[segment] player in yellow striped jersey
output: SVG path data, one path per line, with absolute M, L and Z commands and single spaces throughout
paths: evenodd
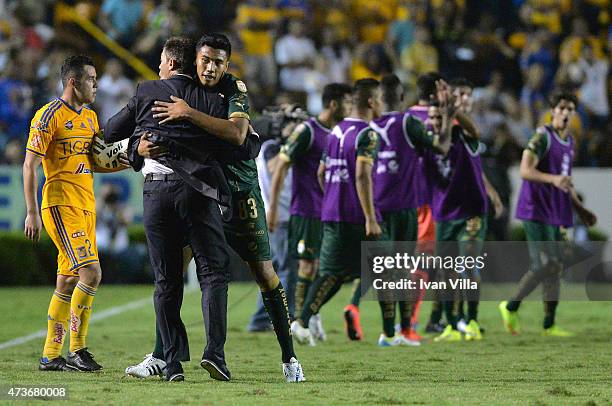
M 99 127 L 96 113 L 85 105 L 94 102 L 97 86 L 96 69 L 88 56 L 72 56 L 65 60 L 60 71 L 64 93 L 38 110 L 32 119 L 23 168 L 25 198 L 27 210 L 24 232 L 28 239 L 38 241 L 43 225 L 59 251 L 56 287 L 49 306 L 47 335 L 39 368 L 46 371 L 67 370 L 94 371 L 102 368 L 87 349 L 86 340 L 90 315 L 95 294 L 101 279 L 101 270 L 98 259 L 95 231 L 96 218 L 93 185 L 93 161 L 90 154 L 93 138 L 99 131 Z M 42 192 L 42 206 L 39 214 L 37 198 L 37 170 L 41 163 L 46 177 Z M 69 327 L 70 335 L 70 350 L 65 360 L 61 355 L 64 338 Z

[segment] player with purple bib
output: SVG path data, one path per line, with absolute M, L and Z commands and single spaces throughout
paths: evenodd
M 268 227 L 272 233 L 276 227 L 279 197 L 285 177 L 292 166 L 292 187 L 289 228 L 289 254 L 299 260 L 298 279 L 295 292 L 295 314 L 300 314 L 309 288 L 317 274 L 322 234 L 321 219 L 321 208 L 323 193 L 317 178 L 317 172 L 321 157 L 332 128 L 350 113 L 352 105 L 351 88 L 348 84 L 334 83 L 324 86 L 322 100 L 324 108 L 318 116 L 310 118 L 297 127 L 282 148 L 279 156 L 281 161 L 272 178 L 270 205 L 268 216 Z M 317 340 L 325 341 L 325 333 L 319 316 L 315 314 L 315 319 L 310 322 L 311 331 Z
M 486 180 L 483 173 L 480 155 L 484 150 L 484 145 L 475 138 L 469 136 L 463 125 L 458 124 L 453 127 L 450 152 L 445 156 L 431 154 L 427 159 L 428 176 L 432 181 L 432 211 L 436 226 L 436 253 L 443 256 L 451 253 L 463 256 L 476 256 L 480 254 L 486 231 L 486 217 L 488 210 L 488 196 L 494 203 L 496 215 L 501 214 L 503 208 L 500 204 L 499 196 Z M 449 283 L 444 299 L 444 309 L 448 324 L 440 336 L 436 337 L 435 341 L 458 341 L 463 338 L 457 327 L 458 318 L 456 312 L 458 301 L 465 293 L 451 288 Z M 466 299 L 468 306 L 467 316 L 468 322 L 465 328 L 465 339 L 470 340 L 479 340 L 483 337 L 477 319 L 479 300 L 479 289 L 472 290 Z M 466 81 L 459 81 L 452 88 L 463 114 L 469 113 L 471 105 L 471 87 Z M 479 269 L 473 267 L 461 275 L 452 269 L 444 278 L 467 278 L 479 285 L 480 281 Z M 429 117 L 434 128 L 439 115 L 437 106 L 430 106 Z M 457 242 L 456 246 L 448 242 Z
M 383 215 L 384 240 L 393 241 L 416 241 L 418 232 L 417 210 L 420 192 L 419 187 L 420 157 L 425 150 L 438 150 L 440 137 L 448 140 L 450 133 L 430 136 L 423 122 L 409 113 L 400 111 L 405 90 L 396 74 L 383 77 L 381 84 L 385 111 L 380 118 L 374 120 L 371 125 L 380 136 L 380 147 L 374 180 L 375 203 Z M 413 297 L 399 302 L 400 314 L 400 333 L 408 344 L 419 345 L 418 337 L 411 329 L 410 321 L 412 314 Z M 395 302 L 385 302 L 384 321 L 385 325 L 393 326 L 395 315 Z M 447 121 L 442 126 L 450 130 L 453 117 L 446 114 Z
M 378 134 L 369 126 L 369 122 L 380 115 L 382 104 L 379 82 L 373 79 L 357 80 L 353 89 L 353 108 L 350 115 L 335 126 L 328 139 L 328 143 L 318 170 L 319 182 L 324 191 L 321 220 L 323 224 L 323 234 L 319 275 L 312 285 L 305 300 L 301 314 L 291 325 L 293 334 L 298 342 L 315 344 L 308 327 L 311 316 L 318 313 L 320 309 L 340 288 L 344 281 L 359 278 L 360 262 L 360 245 L 362 240 L 377 239 L 382 235 L 380 212 L 374 206 L 372 171 L 379 145 Z
M 520 173 L 523 181 L 517 206 L 516 217 L 522 220 L 528 242 L 531 264 L 531 269 L 522 277 L 517 294 L 509 301 L 500 302 L 499 309 L 507 331 L 513 334 L 519 334 L 518 310 L 522 300 L 527 296 L 542 282 L 543 289 L 544 311 L 543 335 L 566 337 L 574 335 L 559 328 L 555 323 L 556 309 L 558 305 L 563 258 L 556 242 L 564 240 L 565 228 L 573 226 L 573 207 L 584 225 L 591 226 L 597 221 L 595 215 L 584 207 L 577 196 L 572 183 L 571 175 L 574 152 L 574 139 L 568 132 L 568 124 L 577 107 L 577 99 L 572 93 L 556 93 L 551 100 L 552 118 L 550 123 L 538 128 L 524 151 L 520 168 Z

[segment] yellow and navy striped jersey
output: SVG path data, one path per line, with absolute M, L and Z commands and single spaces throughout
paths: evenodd
M 46 179 L 43 189 L 42 208 L 62 205 L 75 207 L 95 213 L 95 201 L 93 189 L 92 159 L 90 154 L 93 137 L 99 130 L 99 126 L 96 113 L 86 106 L 77 112 L 61 99 L 57 98 L 47 104 L 37 111 L 32 120 L 26 150 L 31 153 L 41 157 L 44 172 Z

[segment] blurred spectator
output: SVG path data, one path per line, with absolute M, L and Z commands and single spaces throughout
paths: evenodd
M 384 45 L 374 45 L 360 44 L 355 51 L 355 55 L 352 62 L 350 76 L 353 81 L 363 78 L 370 77 L 380 80 L 382 76 L 393 72 L 393 63 L 392 59 L 386 51 Z
M 318 55 L 315 59 L 314 68 L 305 75 L 305 82 L 304 84 L 307 95 L 307 100 L 306 107 L 308 112 L 313 115 L 318 114 L 322 109 L 322 93 L 325 85 L 331 82 L 331 81 L 328 75 L 330 61 L 325 58 L 321 55 Z
M 275 45 L 275 54 L 276 60 L 280 68 L 280 85 L 282 89 L 294 92 L 305 92 L 304 79 L 311 71 L 316 54 L 316 50 L 313 41 L 305 35 L 303 22 L 296 20 L 290 20 L 288 24 L 288 33 L 280 38 Z
M 148 64 L 154 66 L 159 58 L 159 51 L 168 36 L 172 34 L 180 34 L 176 31 L 180 29 L 179 19 L 172 7 L 173 0 L 162 0 L 152 11 L 148 13 L 146 20 L 146 30 L 139 36 L 134 45 L 133 51 L 138 55 L 144 58 Z
M 533 129 L 523 116 L 521 113 L 521 108 L 520 104 L 516 98 L 511 96 L 504 100 L 504 110 L 506 117 L 506 122 L 511 134 L 521 146 L 525 147 L 533 134 Z
M 144 16 L 144 10 L 142 0 L 104 0 L 101 7 L 99 17 L 99 23 L 109 36 L 123 45 L 129 47 L 135 38 L 138 26 Z
M 544 28 L 548 31 L 557 35 L 561 33 L 562 27 L 562 15 L 570 11 L 571 0 L 526 0 L 520 8 L 520 17 L 528 25 Z
M 551 33 L 544 30 L 539 30 L 530 36 L 527 44 L 522 53 L 520 62 L 525 81 L 530 80 L 526 77 L 534 75 L 533 71 L 537 70 L 540 76 L 541 86 L 542 93 L 551 90 L 557 65 L 554 53 L 552 49 L 553 45 Z M 540 65 L 535 69 L 530 69 L 534 65 Z
M 284 18 L 306 20 L 310 15 L 310 8 L 308 0 L 278 0 L 275 7 L 279 10 Z
M 132 214 L 128 207 L 120 202 L 120 191 L 116 186 L 110 183 L 105 183 L 99 192 L 98 205 L 96 213 L 97 218 L 96 225 L 96 238 L 98 247 L 100 251 L 112 254 L 119 254 L 125 252 L 129 246 L 129 240 L 127 226 L 132 222 Z
M 9 138 L 22 137 L 27 134 L 31 118 L 33 105 L 32 94 L 32 88 L 24 79 L 25 70 L 23 66 L 20 66 L 18 52 L 14 52 L 10 62 L 7 65 L 2 76 L 0 78 L 0 101 L 0 124 L 6 131 Z
M 593 48 L 594 55 L 599 59 L 604 57 L 602 41 L 595 36 L 590 35 L 586 21 L 586 20 L 581 17 L 576 17 L 572 22 L 572 32 L 562 41 L 559 51 L 560 64 L 566 64 L 575 62 L 580 58 L 584 43 L 590 43 Z
M 106 281 L 111 283 L 115 282 L 126 283 L 150 283 L 152 275 L 150 271 L 146 272 L 147 264 L 147 253 L 146 246 L 141 243 L 130 243 L 127 225 L 132 224 L 132 213 L 128 206 L 121 202 L 121 196 L 119 188 L 111 183 L 104 183 L 97 194 L 96 223 L 96 238 L 99 251 L 100 261 L 105 268 Z
M 348 83 L 349 74 L 352 58 L 351 52 L 347 45 L 338 38 L 338 31 L 331 27 L 325 27 L 322 33 L 322 47 L 320 53 L 326 62 L 326 71 L 325 75 L 329 82 L 340 83 Z
M 13 165 L 22 165 L 25 157 L 25 147 L 23 141 L 15 138 L 11 140 L 6 144 L 4 156 L 2 160 L 2 164 Z
M 520 161 L 523 149 L 523 147 L 512 135 L 507 125 L 503 122 L 499 122 L 492 130 L 492 136 L 486 142 L 487 148 L 483 156 L 483 169 L 488 179 L 498 193 L 505 209 L 504 213 L 499 219 L 495 219 L 493 215 L 489 217 L 489 234 L 492 234 L 495 241 L 503 241 L 509 239 L 508 230 L 510 215 L 509 210 L 512 191 L 512 185 L 509 175 L 509 168 Z
M 586 41 L 583 45 L 581 56 L 574 65 L 574 69 L 570 69 L 570 76 L 575 74 L 574 81 L 580 83 L 579 92 L 579 96 L 580 102 L 585 109 L 589 117 L 589 123 L 591 127 L 599 129 L 604 128 L 609 115 L 608 88 L 608 76 L 609 64 L 606 59 L 596 58 L 595 53 L 591 44 Z
M 253 100 L 254 106 L 260 108 L 266 105 L 271 99 L 276 88 L 276 63 L 273 55 L 274 35 L 280 23 L 280 13 L 275 8 L 271 0 L 253 0 L 240 5 L 237 10 L 236 28 L 239 32 L 243 47 L 243 54 L 246 71 L 245 80 L 252 94 L 260 94 L 267 100 L 258 104 L 258 100 Z
M 542 114 L 547 105 L 544 90 L 544 83 L 545 69 L 540 63 L 530 65 L 525 76 L 525 84 L 522 89 L 520 98 L 522 113 L 530 127 L 534 127 L 540 114 Z
M 368 0 L 351 0 L 351 8 L 350 15 L 356 20 L 354 25 L 359 31 L 359 39 L 362 43 L 369 44 L 382 44 L 385 40 L 386 35 L 391 22 L 395 20 L 397 11 L 398 4 L 398 0 L 378 0 L 374 1 Z
M 107 120 L 120 110 L 129 100 L 134 93 L 135 88 L 133 82 L 128 79 L 124 74 L 123 69 L 123 65 L 116 59 L 109 59 L 106 64 L 104 73 L 99 80 L 96 101 L 97 109 L 100 125 L 103 129 Z
M 412 86 L 416 85 L 416 80 L 418 76 L 427 72 L 438 71 L 438 52 L 431 42 L 431 36 L 426 26 L 418 26 L 415 31 L 415 35 L 414 42 L 407 48 L 405 48 L 401 54 L 401 67 L 409 73 L 408 82 Z

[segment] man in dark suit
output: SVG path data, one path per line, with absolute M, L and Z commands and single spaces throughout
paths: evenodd
M 151 263 L 156 278 L 155 305 L 158 327 L 162 338 L 167 380 L 184 380 L 181 361 L 190 359 L 186 332 L 180 316 L 183 291 L 182 250 L 186 239 L 194 253 L 198 277 L 203 294 L 202 307 L 208 339 L 203 358 L 221 370 L 226 370 L 223 350 L 226 334 L 226 320 L 228 272 L 229 257 L 222 222 L 222 209 L 230 207 L 230 197 L 226 180 L 217 158 L 222 153 L 240 155 L 253 144 L 245 141 L 249 122 L 231 123 L 226 140 L 242 146 L 232 149 L 222 136 L 214 136 L 185 121 L 177 121 L 162 125 L 154 118 L 151 109 L 155 100 L 171 100 L 170 95 L 178 95 L 202 111 L 210 109 L 208 97 L 192 79 L 193 57 L 193 43 L 187 39 L 174 37 L 168 40 L 164 46 L 159 67 L 161 80 L 144 82 L 138 86 L 136 93 L 127 106 L 109 120 L 105 130 L 105 142 L 113 142 L 132 134 L 151 133 L 157 145 L 162 145 L 167 152 L 165 156 L 134 163 L 136 170 L 141 163 L 145 181 L 143 189 L 144 221 Z M 148 137 L 136 135 L 130 138 L 133 150 L 137 149 L 138 142 Z M 132 153 L 134 162 L 139 159 Z

